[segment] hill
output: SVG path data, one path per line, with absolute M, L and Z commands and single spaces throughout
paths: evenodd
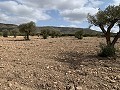
M 79 28 L 65 27 L 55 27 L 49 26 L 47 27 L 52 28 L 58 30 L 63 34 L 74 34 L 76 31 L 83 30 L 84 34 L 90 35 L 94 35 L 102 33 L 94 30 L 92 30 L 88 28 Z M 40 32 L 41 29 L 45 27 L 37 27 L 37 32 Z
M 9 30 L 14 28 L 18 26 L 14 24 L 8 24 L 0 23 L 0 32 L 4 29 L 8 29 Z
M 57 27 L 49 26 L 45 26 L 51 28 L 58 30 L 63 34 L 74 34 L 76 31 L 83 30 L 84 34 L 91 35 L 95 35 L 100 33 L 100 32 L 93 30 L 92 30 L 88 28 L 79 28 L 65 27 Z M 8 24 L 0 23 L 0 33 L 3 29 L 7 29 L 10 30 L 17 27 L 17 25 L 13 24 Z M 37 27 L 36 32 L 36 33 L 40 32 L 42 28 L 45 28 L 43 27 Z

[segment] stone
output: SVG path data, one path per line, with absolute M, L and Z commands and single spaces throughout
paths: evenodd
M 84 89 L 80 86 L 78 86 L 77 85 L 76 90 L 82 90 Z

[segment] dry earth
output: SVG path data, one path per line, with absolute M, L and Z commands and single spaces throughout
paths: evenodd
M 31 37 L 31 41 L 22 41 L 23 37 L 19 37 L 15 38 L 11 37 L 7 38 L 0 37 L 0 90 L 120 90 L 120 59 L 119 54 L 116 60 L 113 58 L 101 58 L 97 56 L 97 52 L 99 49 L 99 42 L 105 42 L 105 39 L 101 38 L 93 37 L 88 37 L 81 39 L 83 40 L 78 40 L 73 37 L 50 38 L 49 38 L 45 40 L 41 38 L 35 37 Z M 118 41 L 117 46 L 117 48 L 120 48 L 120 41 Z

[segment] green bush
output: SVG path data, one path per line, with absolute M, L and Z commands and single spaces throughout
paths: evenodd
M 2 31 L 3 37 L 8 37 L 8 33 L 9 33 L 7 29 L 6 29 Z
M 115 56 L 116 49 L 114 47 L 103 44 L 100 44 L 100 53 L 99 51 L 98 56 L 105 57 L 111 57 Z
M 40 37 L 40 33 L 38 32 L 35 34 L 39 37 Z
M 61 36 L 61 35 L 60 31 L 56 30 L 52 29 L 54 30 L 50 30 L 50 35 L 52 38 Z
M 46 28 L 41 30 L 41 34 L 43 37 L 43 39 L 47 39 L 48 35 L 49 37 L 50 31 L 50 30 Z
M 56 31 L 54 30 L 50 30 L 50 35 L 53 39 L 56 35 Z
M 0 32 L 0 36 L 2 36 L 2 32 Z
M 14 36 L 15 39 L 18 34 L 19 33 L 20 33 L 18 28 L 14 28 L 13 30 L 10 30 L 10 34 Z
M 76 32 L 75 33 L 75 38 L 82 39 L 83 37 L 83 31 L 81 30 Z

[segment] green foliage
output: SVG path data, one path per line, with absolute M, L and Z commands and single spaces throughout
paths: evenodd
M 50 31 L 48 28 L 42 28 L 41 30 L 41 34 L 43 37 L 43 39 L 47 39 L 48 35 L 49 37 Z
M 100 43 L 100 49 L 101 49 L 99 53 L 98 54 L 99 56 L 104 57 L 108 57 L 115 56 L 116 49 L 114 47 Z
M 116 33 L 118 34 L 112 34 L 111 32 L 112 28 L 116 25 L 118 25 L 120 29 L 120 24 L 118 23 L 120 19 L 120 5 L 117 6 L 113 5 L 114 6 L 109 6 L 106 8 L 104 9 L 106 10 L 99 10 L 97 14 L 93 15 L 88 14 L 88 21 L 92 24 L 96 26 L 100 27 L 100 28 L 104 34 L 104 37 L 105 35 L 107 45 L 106 46 L 101 48 L 101 52 L 100 56 L 113 56 L 115 54 L 115 50 L 114 48 L 115 44 L 120 36 L 120 30 Z M 114 36 L 112 40 L 111 37 L 111 36 Z
M 36 30 L 36 26 L 34 22 L 32 20 L 31 22 L 19 25 L 18 27 L 20 32 L 23 33 L 24 33 L 25 37 L 25 40 L 29 40 L 29 35 L 35 31 Z
M 52 38 L 57 37 L 59 37 L 61 35 L 60 31 L 53 29 L 51 30 L 50 31 L 50 35 Z
M 10 31 L 14 37 L 15 39 L 18 33 L 19 33 L 19 29 L 18 28 L 14 28 L 14 29 Z
M 39 38 L 41 33 L 39 32 L 38 32 L 36 34 Z
M 9 31 L 6 29 L 2 31 L 3 35 L 3 37 L 8 37 Z
M 83 37 L 83 31 L 81 30 L 76 32 L 75 33 L 75 38 L 82 39 Z
M 103 11 L 101 10 L 100 9 L 96 15 L 92 15 L 88 14 L 88 21 L 92 24 L 96 25 L 97 26 L 101 25 L 100 24 L 108 26 L 110 25 L 112 21 L 116 20 L 115 23 L 117 22 L 117 19 L 120 19 L 120 5 L 118 6 L 116 6 L 112 5 L 114 6 L 109 6 L 104 10 Z
M 3 35 L 1 31 L 0 34 L 1 37 Z

